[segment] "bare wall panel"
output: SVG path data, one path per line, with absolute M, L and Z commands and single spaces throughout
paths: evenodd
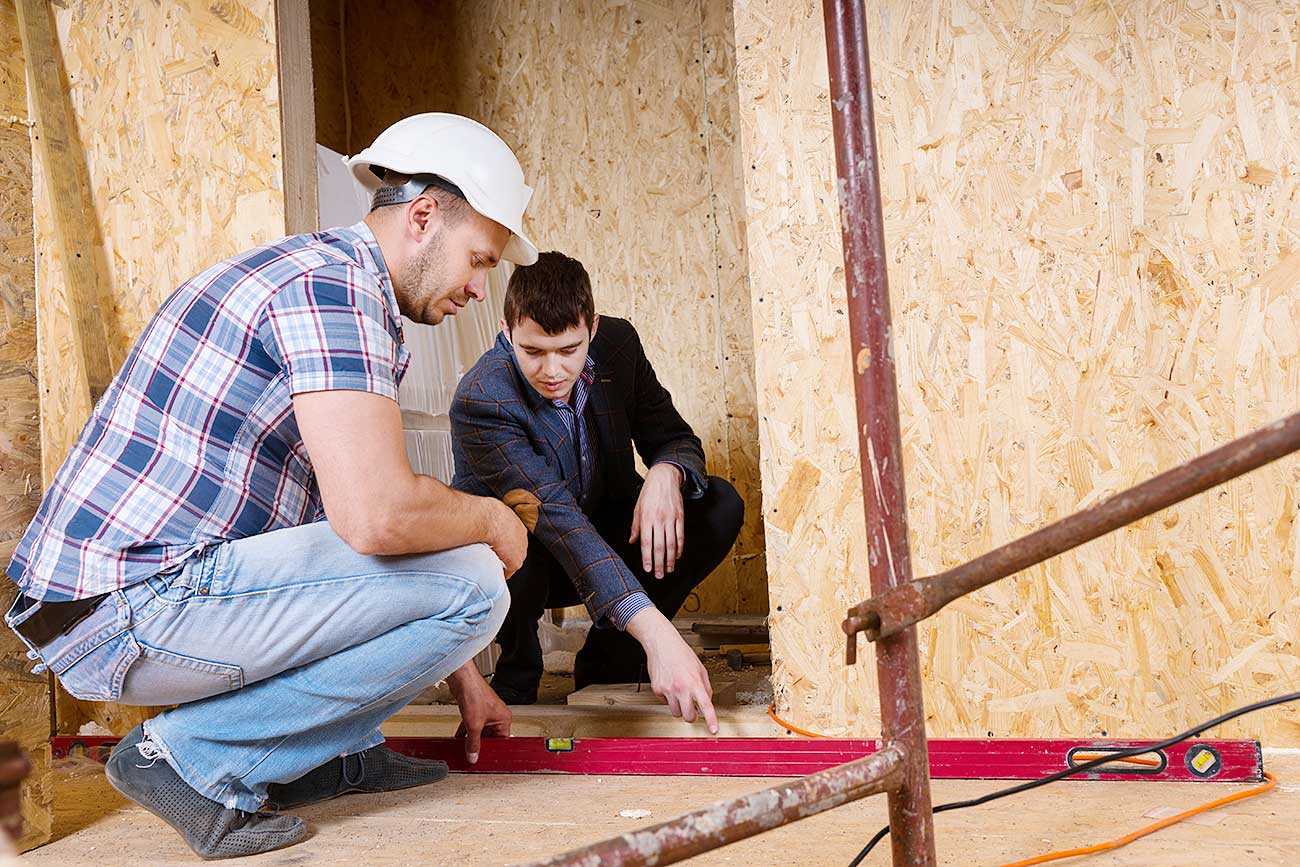
M 180 282 L 222 258 L 285 233 L 274 13 L 273 1 L 149 4 L 115 1 L 52 7 L 89 180 L 89 196 L 98 225 L 88 227 L 82 249 L 95 260 L 98 276 L 110 289 L 119 332 L 108 352 L 117 365 L 160 303 Z M 42 165 L 34 165 L 42 456 L 47 483 L 64 459 L 90 413 L 89 399 L 73 365 L 65 281 L 53 232 Z M 125 730 L 141 715 L 141 709 L 86 703 L 82 709 L 115 730 Z M 60 702 L 60 724 L 75 726 L 74 705 Z
M 1300 27 L 1290 3 L 1135 2 L 1116 4 L 943 3 L 870 4 L 871 42 L 914 564 L 919 575 L 957 564 L 1294 410 L 1300 389 L 1300 241 L 1294 229 L 1300 212 Z M 1243 703 L 1296 688 L 1299 679 L 1296 492 L 1300 463 L 1292 457 L 965 599 L 920 627 L 930 734 L 941 736 L 1158 736 Z M 736 24 L 766 521 L 778 706 L 792 721 L 835 735 L 879 730 L 873 664 L 844 670 L 839 623 L 848 605 L 868 596 L 824 45 L 820 3 L 738 2 Z M 1262 735 L 1270 745 L 1300 745 L 1300 709 L 1282 707 L 1222 728 L 1223 736 Z

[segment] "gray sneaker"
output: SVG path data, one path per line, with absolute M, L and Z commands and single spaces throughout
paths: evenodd
M 375 793 L 398 790 L 437 782 L 448 776 L 448 766 L 442 761 L 417 759 L 396 752 L 381 744 L 358 753 L 334 759 L 289 783 L 268 785 L 268 802 L 278 809 L 285 810 L 316 803 L 351 793 Z
M 118 791 L 156 815 L 177 830 L 197 855 L 206 860 L 213 860 L 251 855 L 272 851 L 301 842 L 308 836 L 308 828 L 301 819 L 288 815 L 246 812 L 228 808 L 204 797 L 182 780 L 172 767 L 162 745 L 147 738 L 139 724 L 119 742 L 112 752 L 106 766 L 106 777 Z

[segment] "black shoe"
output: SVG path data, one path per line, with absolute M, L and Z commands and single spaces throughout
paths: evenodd
M 162 819 L 178 831 L 197 855 L 206 860 L 212 860 L 252 855 L 280 849 L 300 842 L 308 836 L 308 828 L 302 820 L 294 816 L 253 813 L 227 808 L 203 796 L 179 777 L 161 745 L 145 736 L 141 725 L 137 725 L 114 748 L 106 765 L 106 776 L 115 789 Z
M 375 793 L 398 790 L 437 782 L 448 776 L 448 766 L 442 761 L 417 759 L 400 754 L 381 744 L 358 753 L 333 759 L 290 783 L 268 785 L 268 802 L 277 809 L 284 810 L 321 802 L 349 793 Z
M 494 677 L 490 685 L 502 701 L 508 705 L 531 705 L 537 702 L 538 695 L 537 686 L 533 687 L 531 691 L 520 689 L 501 683 Z

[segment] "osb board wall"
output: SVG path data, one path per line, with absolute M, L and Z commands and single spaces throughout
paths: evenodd
M 917 575 L 948 568 L 1294 410 L 1300 387 L 1300 235 L 1300 77 L 1294 4 L 1179 2 L 1029 4 L 943 0 L 871 5 L 871 38 L 912 544 Z M 1162 735 L 1235 706 L 1297 688 L 1297 491 L 1300 463 L 1290 458 L 956 603 L 920 628 L 927 718 L 935 736 Z M 847 606 L 868 595 L 830 119 L 820 3 L 756 0 L 737 4 L 736 25 L 750 253 L 777 701 L 791 721 L 832 734 L 869 734 L 879 727 L 873 663 L 844 669 L 839 624 Z M 1300 711 L 1288 706 L 1219 728 L 1223 736 L 1262 736 L 1269 745 L 1300 744 Z
M 82 252 L 95 260 L 98 274 L 111 288 L 116 328 L 109 354 L 118 365 L 150 317 L 176 285 L 221 258 L 284 233 L 284 202 L 281 187 L 280 128 L 272 0 L 145 4 L 116 1 L 52 7 L 98 225 L 87 229 Z M 90 404 L 73 358 L 65 282 L 52 227 L 43 171 L 38 159 L 32 175 L 35 196 L 42 457 L 46 482 L 53 476 L 89 416 Z M 88 704 L 82 708 L 111 729 L 128 729 L 138 712 L 120 706 Z M 73 705 L 60 701 L 60 726 L 67 723 Z
M 35 354 L 35 289 L 31 188 L 31 150 L 23 52 L 12 0 L 0 0 L 0 572 L 6 567 L 18 539 L 35 510 L 40 488 L 40 467 Z M 21 795 L 25 833 L 19 845 L 25 849 L 48 840 L 52 821 L 49 734 L 50 692 L 46 677 L 31 674 L 25 648 L 8 629 L 0 628 L 0 737 L 16 740 L 32 759 L 33 767 Z M 13 599 L 14 586 L 0 578 L 0 611 L 7 610 Z
M 482 120 L 512 144 L 536 190 L 525 221 L 542 249 L 559 249 L 582 260 L 591 274 L 599 311 L 629 318 L 636 324 L 658 374 L 704 442 L 711 472 L 734 481 L 749 507 L 747 524 L 730 558 L 686 605 L 714 612 L 764 612 L 768 606 L 762 535 L 747 256 L 743 231 L 731 6 L 727 0 L 624 2 L 445 2 L 427 13 L 404 4 L 347 4 L 343 14 L 347 55 L 342 73 L 328 60 L 316 60 L 318 132 L 322 142 L 339 150 L 339 129 L 350 126 L 351 151 L 361 150 L 387 124 L 417 111 L 452 110 Z M 337 39 L 338 3 L 312 4 L 314 59 Z M 342 119 L 342 78 L 347 77 L 347 119 Z

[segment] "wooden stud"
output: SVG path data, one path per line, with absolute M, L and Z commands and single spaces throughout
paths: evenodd
M 19 28 L 29 71 L 29 99 L 35 124 L 32 137 L 48 176 L 47 197 L 57 243 L 62 254 L 66 280 L 65 291 L 71 318 L 71 332 L 76 354 L 65 362 L 81 369 L 73 375 L 84 380 L 92 402 L 99 400 L 115 372 L 110 352 L 112 306 L 103 303 L 106 295 L 95 269 L 97 232 L 87 231 L 98 222 L 89 194 L 88 177 L 57 39 L 46 0 L 15 0 Z
M 315 107 L 308 0 L 275 0 L 276 40 L 281 107 L 280 113 L 283 160 L 286 232 L 292 233 L 315 232 L 319 227 L 317 180 Z

